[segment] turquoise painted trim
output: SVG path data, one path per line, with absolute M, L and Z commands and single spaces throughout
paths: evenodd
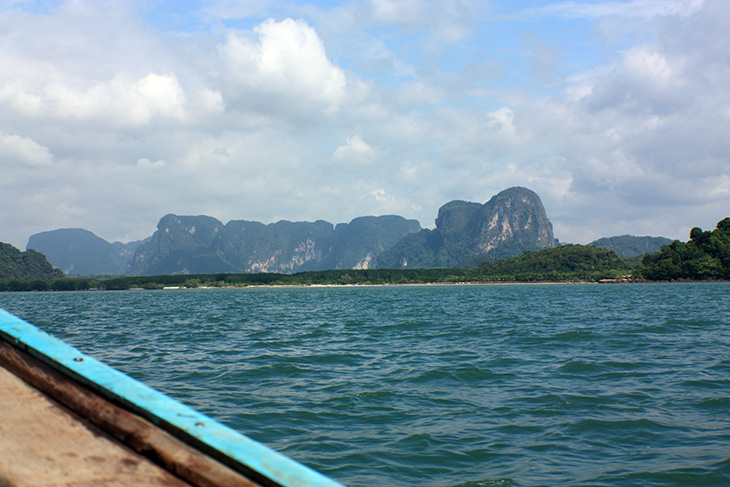
M 82 380 L 123 403 L 131 406 L 139 412 L 146 412 L 145 416 L 158 424 L 168 424 L 236 462 L 249 468 L 284 487 L 343 487 L 341 484 L 233 430 L 139 382 L 68 345 L 0 308 L 0 334 L 7 341 L 32 354 L 58 369 L 66 369 Z

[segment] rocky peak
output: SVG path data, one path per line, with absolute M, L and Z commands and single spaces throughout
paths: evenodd
M 462 233 L 467 230 L 469 224 L 474 215 L 480 210 L 481 204 L 466 201 L 454 200 L 442 206 L 439 210 L 438 215 L 435 221 L 436 227 L 443 235 Z
M 517 242 L 524 247 L 529 247 L 533 246 L 539 249 L 555 247 L 555 239 L 553 233 L 552 225 L 548 219 L 543 205 L 538 195 L 529 189 L 519 187 L 515 187 L 503 191 L 496 195 L 481 207 L 479 214 L 474 219 L 475 225 L 473 229 L 476 241 L 474 249 L 480 254 L 488 252 L 507 242 Z
M 522 254 L 528 250 L 540 250 L 556 246 L 551 225 L 538 195 L 527 188 L 515 187 L 500 192 L 484 204 L 461 201 L 451 201 L 440 208 L 434 230 L 426 230 L 414 235 L 409 235 L 378 257 L 378 267 L 451 267 L 459 265 L 478 265 L 481 260 L 495 260 Z

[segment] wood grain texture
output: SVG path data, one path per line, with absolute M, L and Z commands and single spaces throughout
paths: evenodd
M 226 487 L 260 487 L 257 483 L 187 444 L 135 414 L 114 404 L 4 341 L 0 341 L 0 364 L 7 370 L 1 369 L 0 396 L 0 486 L 84 486 L 103 487 L 107 485 Z M 147 477 L 123 483 L 127 474 L 135 473 L 155 466 L 155 474 L 146 473 Z M 79 475 L 85 472 L 92 476 L 88 479 L 64 480 L 64 475 Z M 43 479 L 38 483 L 31 482 L 38 474 Z M 110 444 L 117 453 L 109 453 Z

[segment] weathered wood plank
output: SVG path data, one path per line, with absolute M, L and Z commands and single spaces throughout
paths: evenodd
M 5 369 L 0 367 L 0 487 L 105 487 L 109 486 L 130 487 L 191 487 L 186 483 L 140 455 L 122 446 L 113 439 L 43 394 Z
M 60 403 L 124 445 L 195 487 L 261 487 L 257 483 L 190 446 L 137 415 L 110 402 L 24 352 L 0 340 L 0 364 L 17 376 Z M 7 478 L 11 486 L 16 481 Z M 71 483 L 67 485 L 84 485 L 77 483 Z M 4 479 L 0 477 L 0 487 Z M 101 485 L 94 482 L 94 487 Z

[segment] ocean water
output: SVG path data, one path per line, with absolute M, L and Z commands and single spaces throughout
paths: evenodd
M 684 284 L 443 286 L 231 289 L 0 294 L 0 306 L 141 381 L 351 487 L 384 486 L 484 487 L 489 486 L 730 486 L 730 283 L 688 283 Z

